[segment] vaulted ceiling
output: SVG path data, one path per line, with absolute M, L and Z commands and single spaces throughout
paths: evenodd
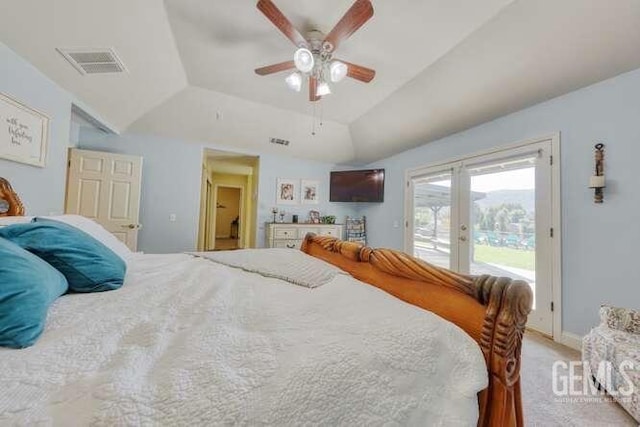
M 377 76 L 369 85 L 348 79 L 333 86 L 333 93 L 314 107 L 302 93 L 291 92 L 284 86 L 285 73 L 261 77 L 252 72 L 257 67 L 290 59 L 295 47 L 255 8 L 255 0 L 52 0 L 2 0 L 3 12 L 0 16 L 0 40 L 88 105 L 117 130 L 153 134 L 192 141 L 207 142 L 242 151 L 274 152 L 332 162 L 366 163 L 467 128 L 604 79 L 640 67 L 640 2 L 636 0 L 372 0 L 376 15 L 339 48 L 339 57 L 376 69 Z M 351 5 L 352 0 L 273 0 L 300 31 L 316 29 L 327 33 Z M 127 67 L 127 73 L 81 76 L 55 48 L 113 47 Z M 286 148 L 268 143 L 270 136 L 292 141 Z M 315 136 L 312 132 L 314 113 L 317 117 Z

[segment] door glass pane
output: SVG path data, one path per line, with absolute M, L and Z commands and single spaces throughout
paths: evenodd
M 471 244 L 470 272 L 474 275 L 485 274 L 508 277 L 526 281 L 532 287 L 535 307 L 535 284 L 536 280 L 535 257 L 535 159 L 521 160 L 516 164 L 496 165 L 470 170 L 472 231 Z
M 413 239 L 414 245 L 414 256 L 432 264 L 442 267 L 451 268 L 451 241 L 450 237 L 451 221 L 451 194 L 452 172 L 447 172 L 413 179 L 414 233 Z

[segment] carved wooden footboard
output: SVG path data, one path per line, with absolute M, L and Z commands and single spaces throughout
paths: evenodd
M 430 311 L 456 324 L 477 341 L 485 357 L 489 378 L 489 386 L 478 395 L 480 414 L 477 426 L 523 426 L 523 420 L 520 381 L 521 343 L 526 321 L 532 305 L 532 293 L 529 285 L 524 282 L 490 276 L 470 276 L 458 274 L 426 263 L 401 252 L 385 249 L 374 249 L 328 237 L 308 234 L 302 246 L 302 251 L 339 267 L 357 279 L 375 286 L 407 302 Z

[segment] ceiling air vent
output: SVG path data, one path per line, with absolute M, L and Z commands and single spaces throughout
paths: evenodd
M 64 49 L 58 48 L 57 51 L 72 65 L 83 75 L 89 74 L 110 73 L 120 73 L 126 71 L 126 68 L 113 49 L 109 48 L 91 49 Z
M 291 143 L 289 142 L 291 141 L 277 138 L 270 138 L 270 143 L 275 144 L 286 146 L 287 146 Z

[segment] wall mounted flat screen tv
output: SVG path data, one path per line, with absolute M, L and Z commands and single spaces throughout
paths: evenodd
M 331 172 L 330 181 L 330 202 L 357 202 L 380 203 L 384 201 L 384 191 L 385 169 L 372 169 L 370 170 L 338 171 Z

